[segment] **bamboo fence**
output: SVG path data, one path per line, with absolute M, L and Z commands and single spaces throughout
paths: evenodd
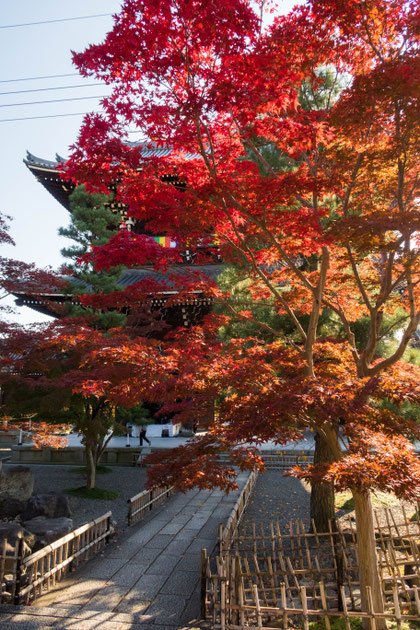
M 0 604 L 9 603 L 14 600 L 16 589 L 16 583 L 18 560 L 23 555 L 23 539 L 18 539 L 17 543 L 12 545 L 5 539 L 0 542 Z
M 13 554 L 7 552 L 7 545 L 4 545 L 0 556 L 0 588 L 7 587 L 7 594 L 2 592 L 0 601 L 14 604 L 27 603 L 42 595 L 63 578 L 67 573 L 76 569 L 80 563 L 86 561 L 101 550 L 109 541 L 114 531 L 111 512 L 108 512 L 99 518 L 80 527 L 36 552 L 23 558 L 23 538 L 19 539 L 14 548 Z M 12 578 L 7 579 L 13 583 L 7 585 L 5 580 L 6 574 L 4 568 L 9 559 L 14 560 L 11 574 Z
M 368 610 L 361 610 L 356 540 L 356 532 L 351 520 L 348 527 L 342 528 L 339 523 L 331 524 L 328 532 L 319 534 L 313 524 L 313 532 L 307 533 L 302 522 L 289 523 L 288 531 L 282 533 L 278 523 L 270 523 L 269 528 L 252 523 L 233 531 L 230 538 L 225 537 L 219 556 L 210 560 L 203 549 L 201 570 L 202 588 L 201 614 L 203 618 L 212 622 L 215 628 L 234 630 L 241 628 L 293 628 L 295 623 L 306 630 L 310 621 L 324 619 L 326 630 L 331 630 L 330 617 L 338 617 L 344 620 L 346 628 L 350 629 L 350 620 L 355 617 L 369 619 L 371 628 L 375 630 L 378 619 L 383 618 L 394 622 L 399 630 L 404 622 L 413 623 L 420 620 L 420 521 L 410 521 L 405 513 L 402 522 L 397 523 L 390 509 L 382 511 L 381 519 L 376 511 L 377 524 L 376 534 L 379 567 L 386 606 L 386 613 L 374 613 L 368 591 Z

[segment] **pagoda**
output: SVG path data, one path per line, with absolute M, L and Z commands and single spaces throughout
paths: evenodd
M 198 324 L 211 309 L 212 305 L 211 299 L 202 295 L 201 292 L 193 292 L 174 305 L 174 294 L 177 290 L 171 290 L 170 284 L 166 280 L 167 291 L 155 296 L 150 295 L 151 309 L 161 311 L 163 320 L 170 328 L 189 327 Z M 56 153 L 56 160 L 45 160 L 28 152 L 24 162 L 30 171 L 43 186 L 67 211 L 71 212 L 69 197 L 75 188 L 74 184 L 61 178 L 65 165 L 65 159 Z M 68 303 L 71 298 L 68 294 L 59 292 L 31 293 L 16 290 L 14 293 L 18 307 L 24 305 L 46 315 L 58 317 L 53 305 Z M 191 271 L 198 272 L 211 279 L 215 279 L 221 271 L 222 265 L 219 256 L 213 256 L 211 261 L 204 264 L 194 264 L 195 252 L 186 249 L 181 255 L 182 262 L 169 265 L 168 273 L 187 276 Z M 126 269 L 117 282 L 124 289 L 143 280 L 165 281 L 166 274 L 156 271 L 151 266 L 138 269 Z M 110 208 L 121 215 L 122 223 L 129 226 L 132 231 L 148 235 L 163 247 L 170 248 L 176 245 L 167 235 L 152 235 L 142 230 L 140 225 L 127 217 L 127 209 L 123 204 L 111 202 Z M 129 143 L 138 149 L 143 157 L 163 157 L 170 154 L 170 149 L 156 146 L 152 143 Z M 171 305 L 165 305 L 170 297 Z
M 150 295 L 148 302 L 151 306 L 152 311 L 158 311 L 161 319 L 166 325 L 166 331 L 180 327 L 190 327 L 199 323 L 212 309 L 212 299 L 199 292 L 193 291 L 179 300 L 175 298 L 177 291 L 167 279 L 167 274 L 155 270 L 151 267 L 144 267 L 140 269 L 125 269 L 117 281 L 122 290 L 143 280 L 152 280 L 165 283 L 166 287 L 160 294 Z M 69 197 L 75 188 L 74 184 L 62 178 L 66 160 L 57 154 L 55 160 L 45 160 L 28 152 L 24 162 L 33 175 L 56 200 L 71 214 L 71 209 Z M 31 293 L 17 290 L 13 292 L 18 306 L 25 305 L 40 313 L 54 317 L 59 317 L 57 305 L 64 305 L 72 300 L 72 296 L 59 290 L 53 292 L 49 289 L 45 292 Z M 180 253 L 181 261 L 170 265 L 167 273 L 187 276 L 191 271 L 199 272 L 204 276 L 214 280 L 220 274 L 222 267 L 220 256 L 214 254 L 214 247 L 209 261 L 205 264 L 193 264 L 197 252 L 186 250 Z M 152 238 L 163 247 L 173 247 L 177 245 L 166 235 L 152 235 L 142 230 L 142 226 L 127 216 L 127 209 L 122 203 L 110 202 L 110 208 L 121 215 L 122 224 L 128 225 L 129 229 L 139 234 L 144 234 Z M 166 419 L 162 419 L 161 423 L 149 426 L 148 435 L 152 437 L 176 435 L 181 425 L 174 426 Z M 143 157 L 162 157 L 170 153 L 170 149 L 156 146 L 150 143 L 129 143 L 136 146 Z M 176 181 L 171 175 L 166 178 L 177 186 Z M 78 284 L 78 278 L 73 278 L 72 283 Z M 81 281 L 81 294 L 85 285 Z

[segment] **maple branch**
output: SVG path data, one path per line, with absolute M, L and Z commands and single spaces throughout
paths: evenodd
M 327 248 L 323 246 L 322 251 L 322 258 L 321 267 L 316 288 L 316 292 L 313 298 L 312 307 L 305 345 L 305 354 L 308 364 L 307 368 L 309 376 L 314 376 L 313 357 L 313 346 L 315 342 L 320 312 L 322 305 L 322 297 L 329 267 L 329 252 Z
M 260 162 L 267 170 L 269 172 L 274 176 L 272 177 L 278 178 L 279 174 L 274 170 L 272 166 L 264 157 L 259 150 L 254 142 L 249 137 L 245 137 L 241 132 L 238 123 L 236 122 L 237 127 L 241 137 L 242 142 L 250 148 L 255 154 L 257 158 Z
M 237 244 L 232 241 L 229 237 L 225 236 L 226 240 L 237 250 L 243 253 L 247 252 L 253 269 L 260 277 L 265 284 L 276 298 L 284 307 L 296 326 L 304 341 L 306 341 L 307 336 L 304 330 L 294 312 L 278 290 L 274 286 L 258 264 L 256 260 L 253 252 L 248 246 L 243 238 L 240 234 L 234 221 L 233 218 L 225 205 L 224 211 L 232 226 L 236 236 L 245 249 L 239 248 Z
M 367 38 L 367 40 L 361 36 L 361 39 L 370 45 L 372 49 L 375 53 L 381 62 L 384 62 L 384 58 L 382 54 L 373 41 L 371 35 L 366 19 L 364 19 L 363 22 L 363 26 L 366 32 Z
M 344 198 L 342 202 L 343 208 L 343 213 L 345 217 L 348 217 L 348 207 L 352 190 L 356 182 L 358 171 L 360 170 L 363 160 L 365 156 L 365 152 L 361 152 L 363 153 L 359 153 L 353 168 L 350 179 Z
M 383 333 L 379 336 L 378 337 L 378 341 L 382 339 L 390 333 L 390 331 L 398 326 L 403 322 L 409 319 L 409 316 L 405 316 L 400 318 L 395 322 L 386 328 Z
M 355 335 L 351 328 L 350 323 L 345 314 L 345 313 L 340 304 L 338 309 L 331 305 L 330 308 L 339 315 L 344 327 L 348 341 L 350 345 L 351 352 L 357 366 L 359 364 L 360 358 L 359 354 L 357 350 Z
M 253 317 L 246 316 L 237 311 L 230 302 L 220 299 L 218 303 L 228 308 L 234 316 L 243 321 L 251 322 L 263 329 L 266 330 L 272 334 L 277 337 L 282 337 L 283 333 L 276 330 L 264 322 Z M 288 341 L 293 348 L 302 356 L 305 356 L 305 354 L 301 347 L 299 347 L 293 340 L 288 339 Z
M 397 349 L 392 355 L 385 359 L 366 369 L 366 376 L 374 376 L 385 370 L 396 362 L 400 360 L 412 336 L 417 329 L 420 323 L 420 312 L 412 319 L 411 319 L 404 333 Z
M 372 313 L 374 308 L 371 303 L 364 286 L 359 273 L 356 262 L 353 255 L 350 244 L 347 241 L 346 248 L 349 258 L 355 280 L 358 286 L 364 302 L 370 313 Z

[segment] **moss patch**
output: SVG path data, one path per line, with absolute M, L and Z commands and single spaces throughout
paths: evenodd
M 63 492 L 72 496 L 91 499 L 110 500 L 114 500 L 119 497 L 119 493 L 115 492 L 115 491 L 98 488 L 89 489 L 83 486 L 83 487 L 65 489 Z
M 85 467 L 75 467 L 77 468 L 72 468 L 68 469 L 68 472 L 78 474 L 82 474 L 86 476 L 87 476 L 87 468 Z M 111 470 L 113 469 L 103 466 L 98 466 L 96 469 L 96 474 L 108 474 L 114 471 Z

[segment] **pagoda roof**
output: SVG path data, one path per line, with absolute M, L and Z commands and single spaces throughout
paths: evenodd
M 151 296 L 152 305 L 163 307 L 167 299 L 178 292 L 173 282 L 168 279 L 168 274 L 175 274 L 181 277 L 198 272 L 210 279 L 215 280 L 222 271 L 223 264 L 213 264 L 203 265 L 180 265 L 169 267 L 166 273 L 156 271 L 152 268 L 132 269 L 124 269 L 118 281 L 119 288 L 124 289 L 142 280 L 152 280 L 166 284 L 161 293 Z M 65 304 L 71 300 L 71 296 L 60 289 L 54 290 L 49 287 L 43 292 L 42 290 L 33 293 L 23 290 L 13 290 L 17 306 L 25 305 L 43 314 L 56 317 L 57 313 L 51 308 L 53 304 Z M 179 307 L 203 301 L 209 304 L 209 299 L 202 296 L 201 291 L 191 291 L 188 297 L 179 298 Z M 89 290 L 89 286 L 82 280 L 75 277 L 69 277 L 68 282 L 80 286 L 81 293 L 85 290 Z
M 48 160 L 37 156 L 27 151 L 26 159 L 22 160 L 38 180 L 57 201 L 69 211 L 71 211 L 69 203 L 69 196 L 76 186 L 72 183 L 61 179 L 61 173 L 67 160 L 57 153 L 54 160 Z M 133 148 L 138 148 L 143 158 L 155 157 L 160 158 L 169 156 L 173 151 L 173 147 L 160 146 L 153 142 L 149 141 L 137 141 L 131 142 L 127 141 L 126 145 Z M 190 153 L 185 153 L 185 159 L 190 160 L 199 158 L 198 154 Z

